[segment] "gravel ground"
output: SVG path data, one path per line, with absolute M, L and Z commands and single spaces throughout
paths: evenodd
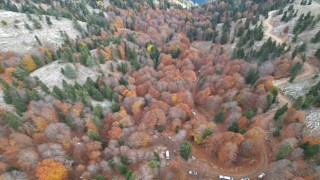
M 272 33 L 283 36 L 286 35 L 282 32 L 287 25 L 289 28 L 288 36 L 284 39 L 293 38 L 294 35 L 293 30 L 295 26 L 300 15 L 304 14 L 306 15 L 310 10 L 314 16 L 317 17 L 320 13 L 320 6 L 319 2 L 313 2 L 312 5 L 302 6 L 299 5 L 301 1 L 296 1 L 294 5 L 294 10 L 298 10 L 297 17 L 294 18 L 287 22 L 286 23 L 281 21 L 283 14 L 276 16 L 272 19 L 274 27 Z M 302 42 L 307 42 L 308 46 L 307 51 L 307 55 L 308 57 L 313 56 L 313 55 L 319 47 L 320 49 L 320 44 L 313 44 L 310 42 L 311 40 L 320 29 L 320 23 L 317 23 L 315 27 L 312 29 L 308 29 L 303 32 L 299 35 L 298 42 L 296 43 L 290 43 L 293 47 L 297 44 L 304 43 Z
M 309 91 L 311 87 L 317 83 L 320 79 L 318 78 L 314 80 L 312 77 L 305 77 L 294 81 L 293 83 L 289 83 L 289 82 L 284 84 L 280 87 L 284 95 L 290 99 L 293 100 L 297 99 L 299 96 L 303 96 Z
M 61 72 L 61 68 L 66 66 L 68 64 L 72 64 L 70 63 L 59 63 L 58 61 L 54 61 L 54 62 L 38 69 L 31 73 L 30 76 L 34 77 L 36 76 L 45 84 L 51 89 L 56 85 L 57 86 L 61 88 L 62 88 L 62 81 L 64 80 L 68 82 L 69 84 L 73 84 L 77 81 L 81 86 L 85 83 L 87 78 L 90 77 L 93 81 L 97 80 L 100 73 L 98 71 L 98 66 L 91 68 L 86 67 L 78 63 L 75 66 L 78 70 L 79 73 L 77 78 L 74 80 L 69 79 L 64 76 Z M 100 65 L 102 71 L 106 74 L 110 73 L 109 70 L 110 65 L 112 62 L 116 68 L 116 64 L 115 66 L 116 61 L 108 61 L 107 63 L 103 64 Z M 96 100 L 91 100 L 93 106 L 99 105 L 105 108 L 106 108 L 110 107 L 111 103 L 110 101 L 106 100 L 102 102 L 94 101 Z M 116 72 L 111 73 L 115 78 L 119 78 L 120 74 Z M 1 90 L 0 93 L 0 106 L 2 106 L 1 102 L 3 102 L 1 94 Z M 120 60 L 119 60 L 118 62 L 124 62 Z M 5 102 L 4 105 L 6 105 Z
M 61 72 L 61 68 L 66 66 L 68 64 L 72 64 L 70 63 L 60 63 L 56 61 L 52 63 L 40 68 L 36 70 L 30 74 L 32 77 L 38 76 L 40 80 L 50 88 L 51 88 L 56 85 L 57 86 L 61 88 L 62 86 L 62 81 L 64 80 L 68 82 L 69 83 L 74 84 L 76 80 L 81 85 L 85 83 L 87 78 L 90 77 L 93 81 L 97 80 L 99 73 L 93 68 L 89 68 L 79 64 L 74 65 L 77 67 L 79 72 L 78 77 L 74 80 L 69 79 L 64 76 Z
M 317 108 L 313 108 L 305 111 L 306 113 L 306 123 L 307 127 L 310 131 L 312 133 L 317 131 L 315 130 L 319 130 L 320 126 L 320 110 L 319 108 L 315 109 Z
M 51 21 L 53 24 L 51 27 L 47 25 L 45 16 L 42 16 L 42 22 L 37 15 L 31 15 L 33 19 L 35 19 L 39 21 L 43 29 L 39 29 L 29 30 L 25 28 L 25 21 L 31 27 L 33 27 L 33 23 L 29 20 L 25 14 L 7 11 L 0 10 L 0 21 L 6 21 L 8 25 L 0 24 L 0 51 L 13 51 L 19 54 L 29 54 L 35 51 L 40 47 L 35 39 L 35 35 L 38 36 L 43 46 L 48 48 L 55 49 L 63 43 L 63 40 L 60 34 L 60 30 L 66 32 L 71 39 L 75 39 L 76 37 L 80 35 L 78 31 L 73 28 L 72 21 L 66 19 L 56 20 L 55 17 L 50 17 Z M 79 22 L 84 28 L 85 28 L 85 23 Z
M 304 96 L 309 90 L 312 86 L 318 82 L 320 78 L 315 79 L 315 80 L 311 77 L 307 77 L 296 80 L 292 83 L 287 83 L 283 84 L 280 88 L 285 96 L 290 99 L 293 100 L 297 99 L 300 96 Z M 305 110 L 306 114 L 306 125 L 308 129 L 311 133 L 318 131 L 320 127 L 320 109 L 318 108 L 312 108 Z

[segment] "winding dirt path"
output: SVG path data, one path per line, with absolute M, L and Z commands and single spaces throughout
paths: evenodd
M 273 15 L 278 11 L 276 10 L 272 11 L 271 10 L 268 14 L 268 19 L 264 21 L 264 26 L 268 28 L 267 29 L 265 32 L 265 35 L 272 38 L 274 40 L 279 43 L 284 43 L 284 39 L 280 37 L 273 34 L 272 35 L 273 26 L 271 22 Z
M 273 85 L 278 88 L 279 91 L 278 98 L 280 102 L 280 106 L 282 106 L 287 103 L 290 107 L 292 105 L 292 101 L 283 95 L 282 90 L 281 92 L 280 86 L 284 85 L 284 84 L 288 83 L 288 82 L 290 78 L 288 77 L 289 78 L 285 78 L 278 80 L 273 81 Z M 299 74 L 296 77 L 296 79 L 304 78 L 305 77 L 312 76 L 319 71 L 318 70 L 318 69 L 312 65 L 307 62 L 305 62 L 303 66 L 303 71 Z

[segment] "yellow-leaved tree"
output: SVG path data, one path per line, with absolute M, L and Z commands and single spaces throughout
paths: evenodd
M 37 70 L 37 66 L 36 64 L 30 55 L 27 55 L 23 57 L 23 64 L 26 71 L 31 72 L 35 70 L 36 68 Z
M 57 162 L 52 159 L 46 159 L 38 163 L 36 170 L 36 176 L 38 179 L 39 180 L 67 180 L 68 178 L 68 169 L 64 167 L 61 163 Z
M 147 52 L 150 53 L 151 53 L 152 50 L 154 46 L 151 44 L 147 46 Z

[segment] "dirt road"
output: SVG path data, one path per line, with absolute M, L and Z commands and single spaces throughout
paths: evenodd
M 268 28 L 267 29 L 265 32 L 265 35 L 272 38 L 274 40 L 279 43 L 283 43 L 284 41 L 284 39 L 273 34 L 272 35 L 273 25 L 272 26 L 271 22 L 273 15 L 278 11 L 276 10 L 272 11 L 271 10 L 268 14 L 268 18 L 265 22 L 264 20 L 264 26 Z
M 278 98 L 280 102 L 280 106 L 284 105 L 284 104 L 288 103 L 289 107 L 290 106 L 292 105 L 292 101 L 284 96 L 280 88 L 280 86 L 284 85 L 284 84 L 288 83 L 288 82 L 290 78 L 284 78 L 279 80 L 273 81 L 273 85 L 278 88 L 279 92 Z M 296 77 L 296 79 L 304 78 L 305 77 L 312 76 L 319 71 L 318 70 L 318 69 L 307 62 L 305 62 L 303 66 L 303 71 L 299 74 Z

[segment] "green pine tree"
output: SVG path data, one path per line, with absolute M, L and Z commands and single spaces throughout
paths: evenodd
M 4 118 L 9 125 L 9 126 L 15 130 L 18 130 L 21 126 L 22 128 L 23 123 L 22 122 L 17 116 L 12 113 L 7 111 L 7 112 L 4 113 Z
M 88 133 L 87 133 L 90 139 L 92 139 L 94 141 L 100 141 L 100 136 L 98 132 L 94 130 L 90 130 L 92 129 L 88 130 Z
M 215 116 L 214 118 L 215 122 L 217 122 L 218 123 L 223 122 L 225 114 L 225 112 L 224 108 L 221 108 Z
M 88 67 L 92 67 L 96 65 L 97 64 L 95 60 L 92 56 L 89 56 L 86 61 L 86 64 L 84 64 Z
M 99 101 L 103 101 L 104 97 L 99 90 L 98 90 L 94 87 L 92 85 L 91 92 L 92 95 L 91 96 L 94 100 Z
M 298 97 L 295 101 L 294 100 L 293 107 L 298 110 L 302 109 L 302 106 L 304 101 L 303 96 Z
M 284 114 L 288 109 L 288 103 L 285 104 L 285 105 L 278 109 L 274 115 L 273 119 L 275 120 L 279 120 L 277 119 Z
M 12 105 L 13 104 L 15 108 L 17 113 L 20 115 L 25 112 L 27 111 L 27 105 L 25 101 L 21 98 L 18 96 L 17 96 L 13 97 Z
M 179 149 L 179 152 L 180 156 L 186 160 L 188 160 L 188 158 L 190 154 L 192 147 L 191 143 L 190 143 L 186 141 L 182 143 Z
M 38 90 L 33 89 L 29 90 L 29 89 L 26 90 L 27 96 L 29 101 L 39 101 L 40 99 L 40 97 L 37 91 Z
M 4 89 L 3 93 L 4 93 L 3 97 L 5 102 L 8 104 L 12 104 L 13 102 L 13 97 L 15 96 L 14 92 L 10 89 Z
M 223 45 L 227 43 L 228 41 L 228 35 L 229 35 L 227 31 L 223 31 L 220 41 L 221 44 Z
M 78 72 L 74 67 L 73 65 L 67 64 L 63 70 L 64 73 L 63 74 L 69 79 L 76 79 L 78 76 Z
M 247 74 L 246 79 L 245 79 L 247 84 L 249 84 L 253 85 L 256 81 L 257 79 L 258 81 L 259 75 L 259 71 L 252 68 L 250 68 Z

